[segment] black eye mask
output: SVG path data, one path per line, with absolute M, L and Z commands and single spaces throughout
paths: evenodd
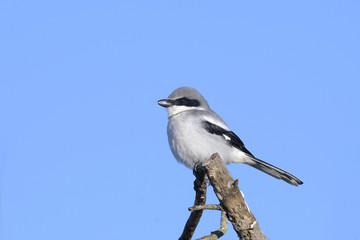
M 173 101 L 173 105 L 181 106 L 196 107 L 200 106 L 200 102 L 197 100 L 189 99 L 185 97 L 181 98 L 178 99 L 174 100 Z

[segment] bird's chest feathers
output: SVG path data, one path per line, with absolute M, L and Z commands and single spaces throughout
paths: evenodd
M 200 137 L 199 128 L 198 130 L 195 124 L 184 121 L 170 121 L 168 127 L 169 142 L 170 141 L 171 141 L 171 145 L 176 148 L 183 147 L 193 144 L 199 141 L 199 135 Z
M 202 159 L 202 151 L 199 151 L 199 149 L 204 149 L 206 143 L 204 141 L 204 131 L 201 126 L 200 121 L 195 118 L 179 118 L 170 120 L 168 126 L 168 136 L 169 144 L 177 160 L 184 162 L 189 161 L 191 158 L 194 162 L 195 159 Z

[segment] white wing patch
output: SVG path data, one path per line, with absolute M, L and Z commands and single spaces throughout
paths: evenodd
M 227 140 L 228 140 L 228 141 L 232 139 L 228 136 L 224 134 L 223 133 L 223 137 Z

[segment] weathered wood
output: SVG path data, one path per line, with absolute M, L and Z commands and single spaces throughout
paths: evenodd
M 204 162 L 201 166 L 205 171 L 217 197 L 220 201 L 220 205 L 226 213 L 227 217 L 232 223 L 234 229 L 237 233 L 240 240 L 265 240 L 267 239 L 262 232 L 254 216 L 249 209 L 245 201 L 242 193 L 238 187 L 238 180 L 234 181 L 232 177 L 218 154 L 214 154 L 208 161 Z

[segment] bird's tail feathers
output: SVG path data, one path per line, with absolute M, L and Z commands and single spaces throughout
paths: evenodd
M 291 174 L 268 163 L 254 157 L 250 156 L 248 156 L 249 161 L 245 163 L 260 170 L 278 179 L 281 179 L 285 181 L 290 184 L 297 186 L 303 184 L 303 182 Z

